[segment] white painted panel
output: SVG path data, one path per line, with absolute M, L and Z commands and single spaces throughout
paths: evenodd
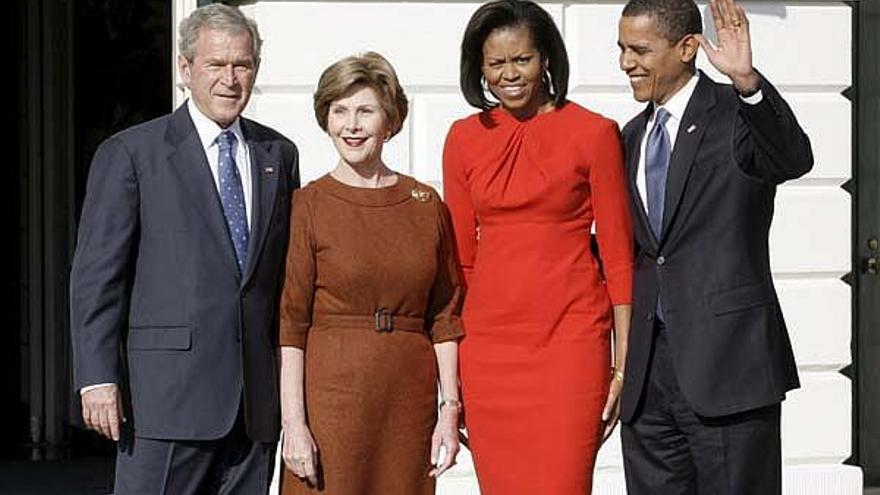
M 257 20 L 264 40 L 264 60 L 258 85 L 315 85 L 321 72 L 330 64 L 345 56 L 369 50 L 377 51 L 390 60 L 404 85 L 447 86 L 458 88 L 460 43 L 467 21 L 480 3 L 444 3 L 424 2 L 416 3 L 336 2 L 262 2 L 244 9 Z M 545 2 L 546 7 L 561 25 L 562 6 Z
M 437 481 L 436 495 L 479 495 L 479 489 L 477 481 L 474 476 L 459 476 L 450 472 L 444 475 Z
M 851 324 L 851 288 L 838 278 L 799 278 L 776 280 L 775 284 L 786 321 L 798 365 L 802 367 L 825 367 L 831 369 L 839 369 L 851 362 L 850 346 L 852 329 Z
M 801 373 L 801 389 L 789 392 L 782 408 L 782 422 L 783 456 L 793 463 L 802 463 L 809 459 L 821 459 L 830 464 L 841 462 L 850 456 L 851 448 L 851 430 L 850 426 L 852 393 L 850 380 L 837 372 Z
M 850 270 L 850 252 L 851 236 L 850 213 L 851 207 L 850 196 L 839 187 L 811 186 L 791 186 L 778 189 L 776 200 L 776 211 L 770 235 L 771 265 L 775 273 L 833 272 L 839 277 Z
M 413 171 L 416 178 L 423 181 L 442 181 L 442 153 L 446 135 L 452 123 L 456 120 L 476 112 L 477 110 L 468 106 L 462 97 L 456 93 L 447 95 L 419 95 L 414 98 L 411 120 L 413 128 Z
M 311 94 L 255 94 L 251 100 L 246 115 L 277 130 L 294 141 L 300 151 L 300 163 L 301 183 L 305 184 L 330 171 L 337 163 L 338 155 L 329 137 L 319 126 L 314 116 Z M 410 174 L 409 157 L 409 126 L 406 122 L 401 132 L 385 145 L 383 156 L 387 164 L 392 168 L 406 174 Z
M 624 92 L 599 92 L 581 91 L 570 94 L 569 98 L 592 111 L 596 112 L 616 121 L 621 129 L 634 117 L 645 108 L 645 104 L 635 101 L 632 97 L 628 89 Z
M 600 448 L 596 461 L 596 466 L 597 470 L 601 470 L 616 469 L 622 467 L 622 452 L 620 434 L 620 426 L 618 425 L 612 435 Z
M 815 162 L 813 170 L 804 177 L 808 179 L 839 179 L 841 184 L 852 175 L 852 115 L 851 102 L 838 93 L 785 93 L 784 96 L 794 112 L 799 122 L 811 141 Z
M 841 90 L 850 85 L 851 77 L 851 17 L 850 8 L 840 3 L 801 5 L 786 5 L 782 3 L 744 3 L 750 19 L 755 64 L 776 86 L 799 85 L 812 87 L 827 86 Z M 565 11 L 566 41 L 572 63 L 572 85 L 627 86 L 627 81 L 618 67 L 617 28 L 623 2 L 612 4 L 579 4 L 568 6 Z M 718 80 L 723 79 L 700 53 L 697 65 Z M 705 4 L 701 4 L 704 20 L 704 31 L 713 39 L 714 33 L 709 15 Z M 805 62 L 804 54 L 809 54 L 809 63 Z
M 618 467 L 611 469 L 606 469 L 598 468 L 594 475 L 594 485 L 592 495 L 627 495 L 624 474 L 622 468 Z
M 783 489 L 785 495 L 861 495 L 863 491 L 863 479 L 861 469 L 855 466 L 833 465 L 801 465 L 799 466 L 785 466 L 783 473 Z
M 616 44 L 618 37 L 618 20 L 624 3 L 618 4 L 572 5 L 565 8 L 565 38 L 571 66 L 570 88 L 575 90 L 581 85 L 591 85 L 628 87 L 628 82 L 618 66 L 619 49 Z

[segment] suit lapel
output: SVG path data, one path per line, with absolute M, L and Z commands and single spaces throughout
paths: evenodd
M 669 237 L 669 228 L 677 213 L 688 177 L 694 163 L 694 159 L 710 120 L 710 111 L 715 103 L 715 99 L 711 81 L 704 74 L 700 73 L 698 83 L 688 103 L 680 123 L 670 161 L 667 180 L 663 221 L 663 237 L 661 243 Z
M 189 192 L 188 198 L 192 201 L 194 210 L 202 215 L 208 227 L 208 232 L 215 237 L 216 246 L 225 246 L 228 262 L 227 266 L 238 276 L 238 270 L 233 243 L 230 237 L 215 183 L 200 140 L 188 112 L 186 103 L 177 109 L 172 116 L 166 135 L 166 140 L 173 150 L 169 157 L 169 162 L 184 186 Z
M 279 179 L 282 174 L 280 157 L 274 148 L 272 142 L 261 140 L 257 129 L 247 120 L 242 117 L 241 122 L 243 132 L 248 145 L 251 159 L 252 195 L 252 219 L 247 261 L 241 283 L 245 284 L 254 272 L 273 212 Z
M 633 214 L 637 226 L 635 230 L 640 242 L 644 246 L 656 246 L 657 242 L 650 227 L 646 209 L 637 185 L 638 169 L 642 142 L 646 129 L 647 120 L 653 110 L 650 104 L 645 110 L 635 117 L 632 123 L 634 130 L 627 138 L 625 144 L 626 167 L 630 197 L 632 198 Z

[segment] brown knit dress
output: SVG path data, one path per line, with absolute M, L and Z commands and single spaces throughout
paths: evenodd
M 319 450 L 319 487 L 314 490 L 285 467 L 281 482 L 283 494 L 370 495 L 433 495 L 435 481 L 430 477 L 430 441 L 437 415 L 437 366 L 432 343 L 456 339 L 464 335 L 459 317 L 462 289 L 452 235 L 444 206 L 435 190 L 401 174 L 393 186 L 375 189 L 351 187 L 327 175 L 294 193 L 289 247 L 281 306 L 280 345 L 305 349 L 305 405 L 309 425 Z

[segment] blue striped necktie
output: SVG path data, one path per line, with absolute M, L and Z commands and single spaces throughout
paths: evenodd
M 657 239 L 661 240 L 667 177 L 671 151 L 670 138 L 665 123 L 671 115 L 666 109 L 661 107 L 656 112 L 654 125 L 648 137 L 646 148 L 645 170 L 646 176 L 648 218 L 652 229 Z
M 230 236 L 233 243 L 240 273 L 242 272 L 247 259 L 247 253 L 249 232 L 242 184 L 234 156 L 236 137 L 234 133 L 228 130 L 223 130 L 217 138 L 219 153 L 218 165 L 219 185 L 219 193 Z

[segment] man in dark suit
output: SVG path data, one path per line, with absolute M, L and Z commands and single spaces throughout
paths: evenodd
M 701 15 L 692 0 L 632 0 L 625 6 L 619 25 L 620 66 L 628 75 L 635 99 L 649 105 L 623 129 L 636 243 L 633 315 L 621 408 L 623 451 L 628 494 L 724 494 L 763 495 L 781 492 L 780 404 L 787 391 L 799 386 L 795 362 L 775 291 L 769 263 L 768 241 L 777 184 L 809 172 L 813 162 L 810 142 L 777 90 L 752 67 L 748 21 L 742 8 L 730 0 L 716 0 L 710 5 L 719 43 L 714 47 L 701 35 Z M 712 65 L 731 80 L 732 85 L 717 84 L 695 69 L 694 59 L 701 45 Z
M 171 114 L 120 132 L 100 145 L 92 162 L 71 276 L 71 324 L 75 386 L 80 391 L 85 424 L 119 443 L 115 494 L 255 494 L 268 492 L 279 428 L 279 413 L 276 350 L 278 318 L 277 313 L 289 228 L 290 194 L 299 184 L 296 147 L 276 131 L 239 116 L 249 100 L 260 61 L 260 40 L 256 25 L 236 8 L 215 4 L 198 9 L 180 24 L 180 75 L 193 97 Z

